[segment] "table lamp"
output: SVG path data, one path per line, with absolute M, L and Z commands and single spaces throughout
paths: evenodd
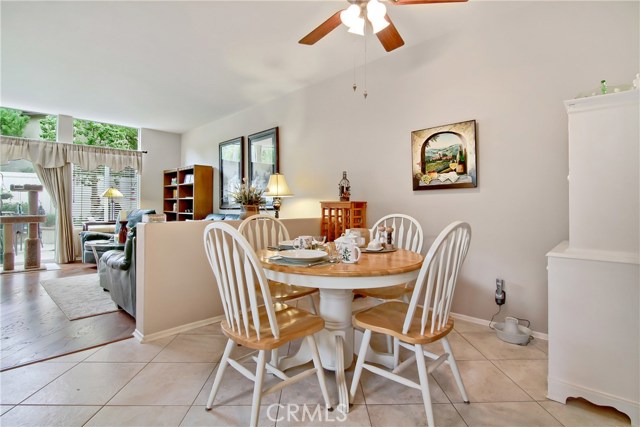
M 109 199 L 110 207 L 111 205 L 111 210 L 109 219 L 111 220 L 115 220 L 115 203 L 113 199 L 116 198 L 121 198 L 124 196 L 123 195 L 118 189 L 111 187 L 105 190 L 100 196 Z
M 281 205 L 281 197 L 289 197 L 293 196 L 286 182 L 285 177 L 281 174 L 277 173 L 271 175 L 267 187 L 267 191 L 263 194 L 266 196 L 273 196 L 273 205 L 275 212 L 275 217 L 279 219 L 279 212 Z

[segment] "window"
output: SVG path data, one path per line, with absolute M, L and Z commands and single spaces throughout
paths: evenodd
M 83 222 L 90 220 L 107 220 L 118 217 L 120 211 L 130 211 L 139 207 L 139 176 L 135 170 L 127 168 L 119 172 L 112 172 L 109 167 L 102 166 L 92 171 L 87 171 L 79 167 L 73 167 L 73 203 L 72 214 L 74 226 L 81 226 Z M 113 199 L 114 210 L 112 213 L 110 200 L 101 197 L 102 192 L 111 187 L 116 188 L 123 194 L 122 198 Z
M 118 217 L 120 211 L 129 211 L 139 208 L 140 193 L 139 188 L 139 174 L 130 167 L 116 173 L 106 166 L 101 166 L 90 172 L 74 165 L 73 170 L 73 203 L 72 214 L 74 226 L 81 226 L 84 222 L 94 220 L 98 221 L 107 220 Z M 123 149 L 138 150 L 138 129 L 77 119 L 74 122 L 74 144 L 81 144 Z M 113 212 L 111 208 L 111 201 L 101 196 L 104 191 L 110 187 L 115 188 L 123 194 L 122 198 L 113 199 Z

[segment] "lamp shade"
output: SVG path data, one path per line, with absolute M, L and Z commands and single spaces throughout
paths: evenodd
M 105 190 L 101 195 L 101 197 L 112 199 L 110 198 L 121 198 L 124 196 L 123 195 L 118 189 L 110 187 Z
M 271 175 L 267 186 L 267 190 L 264 194 L 265 196 L 282 197 L 289 197 L 293 195 L 286 182 L 285 177 L 281 174 L 277 173 Z

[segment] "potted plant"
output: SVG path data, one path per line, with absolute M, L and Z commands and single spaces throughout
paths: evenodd
M 242 207 L 240 215 L 240 219 L 243 220 L 250 216 L 258 214 L 260 205 L 264 205 L 266 201 L 263 197 L 264 189 L 258 189 L 254 186 L 249 186 L 246 181 L 246 178 L 243 178 L 242 184 L 236 188 L 236 191 L 230 193 L 231 198 L 237 203 L 241 204 Z

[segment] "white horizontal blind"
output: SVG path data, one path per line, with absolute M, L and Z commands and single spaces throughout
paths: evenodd
M 91 218 L 97 221 L 109 220 L 114 216 L 117 220 L 120 210 L 129 211 L 139 208 L 139 174 L 133 169 L 128 167 L 119 172 L 113 172 L 107 167 L 101 166 L 90 172 L 74 165 L 73 170 L 73 203 L 72 214 L 74 226 L 80 226 Z M 110 200 L 100 196 L 109 187 L 117 188 L 123 195 L 123 197 L 114 199 L 115 215 L 110 210 Z

